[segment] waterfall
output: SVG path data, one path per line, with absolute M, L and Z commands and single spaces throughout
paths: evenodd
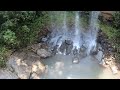
M 98 11 L 93 11 L 91 12 L 90 21 L 89 33 L 88 44 L 87 42 L 88 46 L 87 54 L 89 55 L 92 50 L 93 52 L 96 48 L 96 41 L 98 29 L 98 17 L 100 12 Z
M 64 13 L 64 17 L 63 24 L 64 34 L 66 37 L 68 32 L 67 25 L 67 20 L 66 19 L 67 15 L 65 10 Z
M 79 49 L 81 45 L 80 44 L 81 40 L 80 35 L 81 34 L 80 31 L 81 31 L 80 28 L 80 23 L 79 19 L 80 21 L 79 12 L 78 10 L 75 14 L 75 36 L 73 42 L 74 42 L 73 45 L 75 49 L 75 46 L 78 50 Z
M 75 11 L 75 18 L 74 29 L 72 34 L 68 34 L 70 33 L 68 29 L 67 18 L 67 14 L 69 14 L 65 11 L 64 11 L 59 12 L 61 11 L 55 13 L 57 14 L 53 16 L 54 19 L 54 16 L 57 16 L 57 19 L 51 20 L 53 24 L 54 25 L 52 34 L 50 35 L 55 36 L 51 38 L 50 43 L 52 43 L 52 47 L 58 46 L 57 51 L 60 52 L 59 49 L 60 47 L 64 49 L 65 49 L 64 51 L 63 49 L 61 53 L 65 55 L 66 49 L 67 50 L 71 49 L 74 50 L 76 48 L 79 52 L 80 48 L 84 48 L 80 46 L 84 46 L 86 48 L 85 51 L 87 55 L 90 55 L 90 52 L 95 50 L 96 48 L 96 40 L 98 29 L 98 16 L 100 12 L 98 11 L 92 11 L 89 20 L 90 18 L 89 28 L 90 29 L 86 32 L 83 31 L 81 27 L 81 20 L 80 13 L 79 11 Z M 58 23 L 53 20 L 61 20 Z M 73 43 L 72 42 L 73 47 L 68 44 L 71 43 L 72 41 Z M 66 42 L 68 43 L 66 43 L 65 40 L 70 40 Z

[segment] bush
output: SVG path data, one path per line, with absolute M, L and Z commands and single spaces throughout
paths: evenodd
M 5 67 L 6 60 L 7 56 L 6 57 L 8 50 L 4 47 L 0 46 L 0 67 L 3 67 L 1 68 Z
M 120 11 L 116 11 L 113 15 L 113 27 L 118 28 L 116 29 L 120 29 Z

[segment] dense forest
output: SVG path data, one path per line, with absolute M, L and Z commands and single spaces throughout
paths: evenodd
M 25 47 L 30 44 L 37 42 L 38 38 L 44 34 L 46 34 L 46 32 L 50 27 L 50 22 L 49 11 L 0 11 L 0 67 L 5 67 L 5 63 L 7 59 L 7 58 L 10 54 L 12 52 L 16 50 L 18 50 Z M 120 59 L 120 23 L 120 13 L 119 11 L 115 11 L 113 14 L 112 19 L 111 21 L 105 21 L 102 19 L 100 19 L 100 26 L 101 30 L 105 33 L 108 38 L 110 42 L 113 46 L 115 50 L 115 54 L 118 60 L 117 60 L 119 63 Z M 85 18 L 82 18 L 82 22 L 85 28 L 88 22 L 89 14 L 90 11 L 85 11 L 87 12 L 83 12 L 82 15 Z M 72 12 L 70 12 L 69 16 L 73 15 L 72 14 Z M 71 16 L 70 19 L 71 21 Z

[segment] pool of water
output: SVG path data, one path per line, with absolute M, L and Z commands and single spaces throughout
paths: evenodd
M 107 68 L 102 67 L 99 63 L 98 65 L 98 61 L 94 58 L 92 56 L 88 56 L 79 60 L 81 61 L 77 64 L 73 64 L 72 61 L 72 56 L 70 55 L 64 55 L 58 54 L 53 57 L 43 60 L 43 63 L 48 66 L 47 71 L 44 75 L 43 73 L 42 79 L 114 79 L 119 77 L 117 75 L 113 75 L 111 70 Z

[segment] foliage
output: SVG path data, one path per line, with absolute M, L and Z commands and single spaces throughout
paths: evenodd
M 32 43 L 33 41 L 34 43 L 37 38 L 38 33 L 43 30 L 43 26 L 45 29 L 46 22 L 50 20 L 48 20 L 49 17 L 48 16 L 49 12 L 45 11 L 0 11 L 0 47 L 1 45 L 0 50 L 0 63 L 1 63 L 0 65 L 1 67 L 4 62 L 4 60 L 6 56 L 5 54 L 6 54 L 7 49 L 19 49 L 26 46 L 31 43 Z
M 116 29 L 120 29 L 120 11 L 116 11 L 113 15 L 113 27 L 118 28 Z
M 115 29 L 117 28 L 115 27 L 101 23 L 100 22 L 100 27 L 103 32 L 107 35 L 110 42 L 116 50 L 115 55 L 118 63 L 119 61 L 120 63 L 120 34 L 119 29 Z
M 7 56 L 6 55 L 8 54 L 6 54 L 8 50 L 4 47 L 0 46 L 0 67 L 5 67 L 5 63 L 6 61 L 5 60 Z

